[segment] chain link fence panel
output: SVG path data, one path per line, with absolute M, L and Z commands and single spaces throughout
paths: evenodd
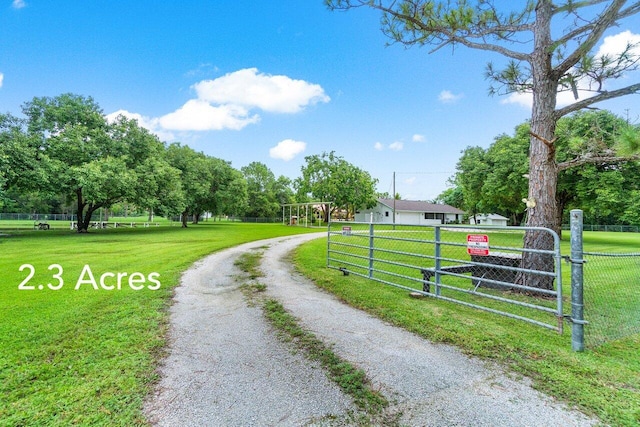
M 585 345 L 592 348 L 611 341 L 640 333 L 640 253 L 606 253 L 584 252 L 584 259 L 584 316 L 588 323 L 585 329 Z

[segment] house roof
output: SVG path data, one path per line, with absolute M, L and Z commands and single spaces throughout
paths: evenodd
M 437 213 L 464 214 L 464 211 L 461 210 L 446 204 L 436 204 L 423 201 L 395 200 L 395 211 L 401 211 L 422 212 Z M 394 203 L 394 199 L 378 199 L 380 203 L 392 209 L 393 209 Z

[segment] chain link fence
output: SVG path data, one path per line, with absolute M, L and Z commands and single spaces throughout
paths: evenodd
M 640 253 L 606 253 L 584 252 L 583 258 L 586 262 L 584 266 L 584 316 L 588 323 L 585 328 L 585 345 L 590 348 L 621 338 L 640 333 Z
M 0 213 L 0 230 L 14 230 L 18 231 L 23 230 L 73 230 L 77 228 L 77 218 L 75 214 L 52 214 L 30 213 Z M 90 228 L 101 229 L 105 228 L 128 227 L 140 227 L 159 226 L 165 220 L 155 221 L 150 221 L 146 217 L 124 217 L 110 216 L 109 221 L 99 212 L 95 212 L 91 218 Z
M 50 214 L 28 213 L 0 213 L 0 220 L 15 221 L 43 221 L 47 220 L 56 221 L 76 221 L 76 214 Z

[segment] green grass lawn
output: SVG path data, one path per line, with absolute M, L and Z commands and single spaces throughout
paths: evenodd
M 36 425 L 144 425 L 142 402 L 155 378 L 154 369 L 163 350 L 169 300 L 182 272 L 195 261 L 212 252 L 248 241 L 317 230 L 275 225 L 209 222 L 184 229 L 177 227 L 96 230 L 86 235 L 61 230 L 14 232 L 0 237 L 0 392 L 0 426 Z M 156 285 L 151 279 L 161 282 L 160 289 L 154 290 Z M 105 285 L 109 290 L 100 287 L 101 275 Z M 128 285 L 132 275 L 135 289 Z M 119 274 L 121 289 L 117 290 Z
M 277 225 L 209 222 L 186 229 L 171 227 L 96 230 L 84 236 L 67 230 L 0 232 L 0 255 L 0 425 L 145 425 L 142 404 L 155 379 L 155 368 L 164 348 L 168 303 L 181 273 L 195 261 L 214 251 L 248 241 L 316 230 Z M 572 352 L 568 330 L 562 335 L 514 320 L 436 300 L 409 299 L 407 292 L 326 268 L 326 240 L 320 239 L 303 246 L 296 254 L 296 264 L 322 287 L 330 290 L 346 301 L 432 340 L 455 344 L 466 352 L 503 363 L 515 372 L 532 377 L 537 387 L 613 425 L 631 426 L 640 423 L 640 338 L 637 334 L 581 353 Z M 640 235 L 616 233 L 588 233 L 585 237 L 586 248 L 593 251 L 610 250 L 635 252 L 640 245 Z M 101 275 L 106 286 L 115 288 L 94 290 L 88 268 L 98 287 Z M 133 286 L 141 290 L 131 290 L 128 281 L 133 274 Z M 154 291 L 155 283 L 151 279 L 158 280 L 162 286 Z M 20 284 L 33 290 L 18 290 Z M 118 272 L 122 289 L 117 290 Z
M 352 275 L 346 277 L 339 271 L 326 269 L 326 260 L 317 254 L 326 251 L 326 239 L 321 239 L 306 244 L 296 252 L 295 261 L 300 270 L 323 287 L 348 303 L 431 340 L 453 344 L 467 353 L 499 362 L 515 372 L 531 377 L 536 387 L 590 414 L 594 414 L 608 424 L 618 426 L 636 426 L 640 423 L 640 335 L 636 334 L 580 353 L 571 351 L 570 326 L 563 335 L 523 322 L 438 300 L 410 298 L 407 291 Z M 584 249 L 594 251 L 610 250 L 632 252 L 640 248 L 640 235 L 615 233 L 586 233 Z M 568 254 L 568 233 L 562 243 L 564 253 Z M 626 304 L 637 304 L 637 300 L 628 300 Z M 604 301 L 602 309 L 607 310 Z

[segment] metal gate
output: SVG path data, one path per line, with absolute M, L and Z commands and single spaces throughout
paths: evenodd
M 472 307 L 532 323 L 562 333 L 563 321 L 561 262 L 559 237 L 554 231 L 544 228 L 522 227 L 491 227 L 438 225 L 430 226 L 333 222 L 329 224 L 327 262 L 328 267 L 341 270 L 345 274 L 354 274 L 419 294 Z M 546 250 L 524 248 L 523 242 L 526 233 L 536 233 L 536 237 L 548 241 L 552 247 Z

